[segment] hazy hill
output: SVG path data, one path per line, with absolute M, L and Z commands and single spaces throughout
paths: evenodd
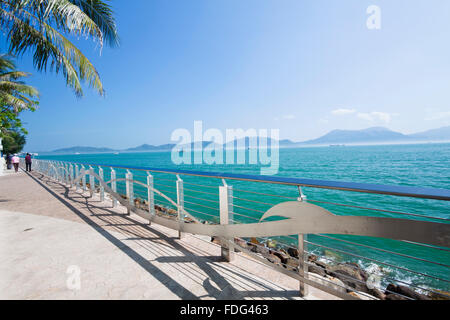
M 443 127 L 436 129 L 428 130 L 426 131 L 408 135 L 408 136 L 414 140 L 423 141 L 423 140 L 432 141 L 441 141 L 445 140 L 450 141 L 450 126 L 445 126 L 447 127 Z
M 408 136 L 398 132 L 393 131 L 383 127 L 372 127 L 367 129 L 359 130 L 334 130 L 316 139 L 305 141 L 300 144 L 324 144 L 347 143 L 364 143 L 387 142 L 395 142 L 411 140 Z
M 235 148 L 240 147 L 241 145 L 245 148 L 251 147 L 250 146 L 250 138 L 246 137 L 245 138 L 234 140 L 223 145 L 228 146 L 232 145 L 233 144 Z M 283 139 L 285 140 L 280 140 L 279 139 L 278 144 L 280 147 L 284 147 L 295 146 L 296 143 L 288 139 Z M 266 140 L 266 146 L 269 147 L 277 140 L 267 137 Z M 259 139 L 256 140 L 256 144 L 259 148 L 260 143 Z
M 111 152 L 115 151 L 114 149 L 99 147 L 101 148 L 96 147 L 80 146 L 73 146 L 75 147 L 64 148 L 53 150 L 52 153 L 77 153 L 75 152 L 84 153 L 94 153 Z
M 155 146 L 155 145 L 144 144 L 133 148 L 131 148 L 126 149 L 123 151 L 148 151 L 165 150 L 169 150 L 173 148 L 174 144 L 167 144 Z

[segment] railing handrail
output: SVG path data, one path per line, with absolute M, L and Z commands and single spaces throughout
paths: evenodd
M 430 188 L 406 186 L 399 186 L 376 184 L 324 180 L 273 176 L 238 174 L 219 172 L 212 172 L 176 169 L 147 167 L 114 165 L 109 164 L 66 161 L 60 161 L 68 163 L 104 167 L 139 170 L 173 174 L 179 174 L 211 178 L 236 180 L 278 184 L 318 188 L 368 193 L 428 199 L 450 201 L 450 190 L 446 189 Z M 36 159 L 51 161 L 50 159 Z

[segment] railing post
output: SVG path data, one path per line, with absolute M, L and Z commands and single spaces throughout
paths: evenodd
M 299 272 L 300 276 L 304 278 L 308 278 L 308 261 L 307 242 L 306 244 L 307 238 L 307 234 L 298 234 L 298 241 L 299 263 Z M 308 295 L 309 291 L 308 285 L 304 282 L 300 280 L 299 287 L 299 292 L 301 297 L 304 297 Z M 300 186 L 298 188 L 299 192 L 299 196 L 298 201 L 302 202 L 306 200 L 306 195 L 304 195 Z
M 134 205 L 133 200 L 134 202 L 133 184 L 132 179 L 133 181 L 133 175 L 127 168 L 126 181 L 126 191 L 127 197 L 129 201 L 130 206 L 132 206 Z M 130 208 L 127 208 L 127 214 L 130 214 Z
M 58 162 L 59 177 L 59 181 L 60 183 L 64 183 L 64 171 L 62 162 Z
M 54 175 L 54 179 L 57 181 L 59 181 L 59 177 L 60 173 L 59 172 L 58 164 L 59 163 L 55 162 L 52 164 L 54 165 L 53 169 Z
M 79 176 L 79 169 L 77 164 L 73 165 L 75 166 L 75 178 L 76 180 Z M 80 182 L 79 181 L 75 183 L 75 190 L 77 191 L 79 188 L 79 184 Z
M 101 185 L 101 181 L 99 181 L 100 195 L 100 201 L 103 202 L 104 200 L 104 188 L 102 184 Z M 99 176 L 102 181 L 104 181 L 104 175 L 103 170 L 100 166 L 99 169 Z
M 179 224 L 180 230 L 179 228 L 178 234 L 178 238 L 181 239 L 185 236 L 185 232 L 182 232 L 184 221 L 184 216 L 183 212 L 184 208 L 184 199 L 183 180 L 179 177 L 181 176 L 177 175 L 176 187 L 177 193 L 177 209 Z
M 148 206 L 150 217 L 149 222 L 151 225 L 151 220 L 152 218 L 156 213 L 155 214 L 154 197 L 154 191 L 153 189 L 154 185 L 153 181 L 153 177 L 149 171 L 147 171 L 147 181 L 148 197 L 147 202 L 148 200 Z
M 81 166 L 82 176 L 82 188 L 83 192 L 86 191 L 87 191 L 86 180 L 86 175 L 85 168 L 82 164 Z
M 70 178 L 68 168 L 68 164 L 66 163 L 65 162 L 63 168 L 65 176 L 65 181 L 63 182 L 67 185 L 71 184 L 70 183 Z
M 66 163 L 65 165 L 66 177 L 66 184 L 69 185 L 70 185 L 70 175 L 69 168 L 69 164 Z
M 70 187 L 72 188 L 74 184 L 74 169 L 72 164 L 70 164 Z
M 232 186 L 228 186 L 223 179 L 224 186 L 219 186 L 219 196 L 220 218 L 220 224 L 223 225 L 229 224 L 232 220 L 233 211 L 232 206 L 233 208 L 232 197 Z M 234 259 L 234 250 L 224 242 L 227 240 L 232 241 L 235 239 L 223 239 L 221 249 L 221 255 L 224 260 L 230 262 Z
M 52 165 L 51 169 L 50 169 L 52 173 L 53 171 L 52 178 L 57 181 L 58 181 L 59 177 L 59 171 L 57 162 L 53 162 Z
M 56 168 L 57 174 L 57 181 L 61 183 L 62 182 L 61 171 L 60 165 L 61 165 L 59 161 L 58 161 L 55 166 L 57 169 Z
M 65 163 L 62 163 L 62 167 L 61 169 L 63 173 L 63 184 L 67 184 L 68 174 L 67 176 L 66 165 Z
M 95 178 L 92 174 L 93 170 L 92 166 L 89 166 L 89 175 L 90 191 L 90 197 L 92 197 L 95 191 Z
M 117 184 L 115 180 L 116 180 L 116 172 L 112 167 L 111 170 L 111 187 L 112 191 L 117 192 Z M 112 206 L 113 208 L 116 207 L 117 203 L 117 201 L 113 196 L 112 201 Z

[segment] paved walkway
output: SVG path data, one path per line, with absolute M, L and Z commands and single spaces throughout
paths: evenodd
M 0 299 L 298 299 L 298 281 L 281 274 L 241 254 L 236 254 L 236 259 L 231 263 L 220 261 L 220 247 L 210 242 L 210 238 L 189 234 L 181 240 L 177 239 L 177 231 L 153 224 L 149 226 L 145 220 L 133 214 L 127 216 L 125 207 L 111 208 L 110 200 L 104 202 L 46 178 L 37 173 L 29 175 L 21 170 L 19 173 L 10 173 L 0 177 Z M 333 297 L 311 288 L 309 299 Z

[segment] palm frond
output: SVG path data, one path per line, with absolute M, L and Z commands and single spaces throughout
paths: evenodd
M 80 79 L 88 81 L 91 87 L 94 87 L 102 96 L 104 93 L 103 87 L 98 73 L 90 61 L 83 54 L 79 49 L 60 33 L 45 22 L 41 23 L 42 32 L 12 15 L 7 11 L 0 8 L 0 14 L 5 15 L 14 21 L 13 32 L 10 33 L 10 51 L 19 56 L 33 47 L 35 51 L 33 57 L 33 63 L 38 70 L 48 70 L 47 61 L 51 60 L 50 70 L 54 69 L 58 73 L 61 69 L 67 84 L 74 89 L 76 95 L 81 96 L 83 95 Z
M 13 60 L 12 59 L 11 55 L 7 54 L 0 54 L 0 72 L 7 71 L 5 70 L 15 69 L 16 66 Z
M 104 39 L 109 46 L 115 46 L 119 44 L 119 38 L 113 13 L 111 6 L 100 0 L 69 0 L 70 2 L 79 7 L 89 16 L 100 29 L 102 31 Z
M 0 94 L 2 101 L 5 105 L 7 105 L 11 106 L 16 114 L 24 110 L 28 109 L 28 103 L 22 99 L 13 95 L 13 94 L 6 92 L 2 91 Z
M 29 85 L 24 84 L 20 82 L 10 81 L 0 81 L 0 90 L 3 91 L 13 91 L 20 92 L 27 95 L 31 97 L 38 97 L 39 95 L 39 91 L 35 88 Z
M 0 73 L 0 81 L 4 81 L 15 80 L 23 77 L 27 77 L 31 75 L 30 73 L 19 71 L 9 71 L 11 72 Z
M 7 35 L 10 44 L 9 51 L 15 55 L 20 55 L 29 51 L 33 52 L 33 63 L 39 71 L 55 70 L 57 73 L 61 70 L 65 77 L 67 85 L 71 86 L 78 97 L 82 95 L 81 81 L 86 81 L 103 96 L 104 90 L 98 72 L 86 56 L 71 42 L 62 34 L 65 33 L 79 36 L 84 35 L 98 41 L 101 48 L 105 42 L 111 46 L 118 45 L 118 37 L 112 10 L 109 4 L 100 0 L 0 0 L 0 26 L 9 31 Z

